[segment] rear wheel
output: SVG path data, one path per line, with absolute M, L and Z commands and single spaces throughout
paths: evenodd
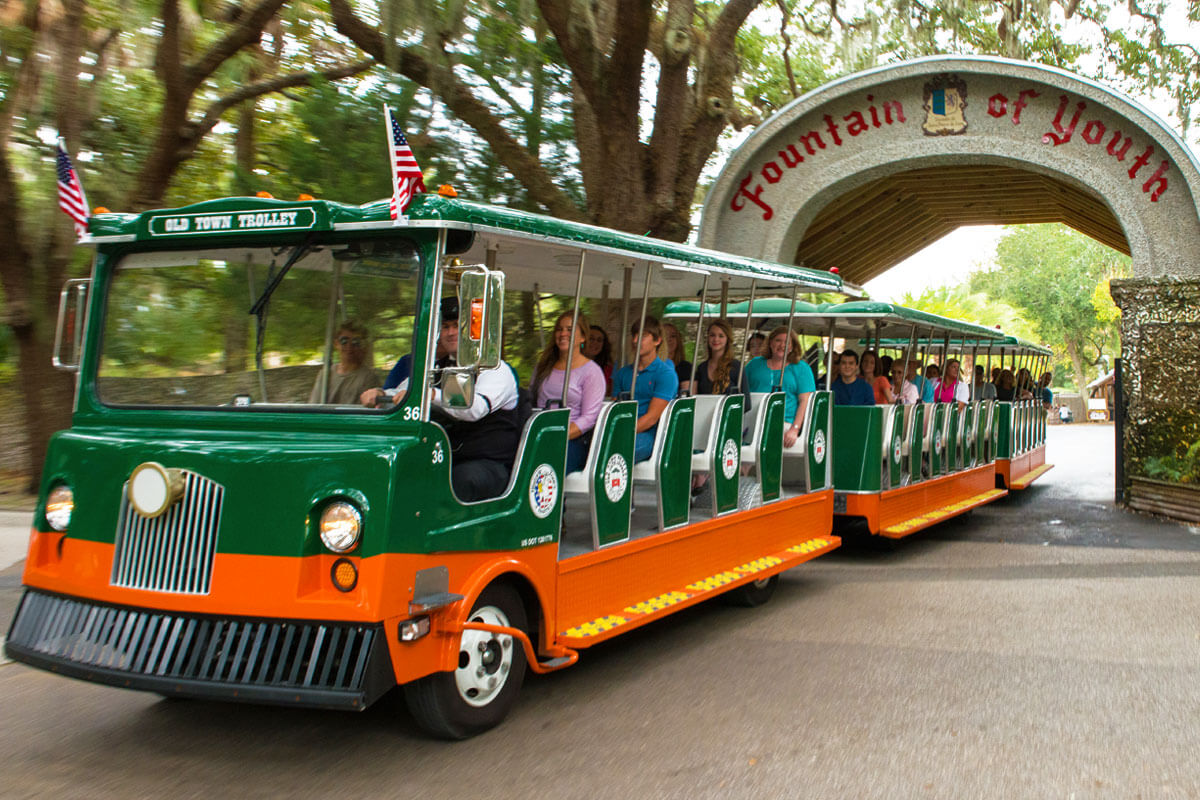
M 521 643 L 510 636 L 475 630 L 464 630 L 460 641 L 458 667 L 452 672 L 439 672 L 404 686 L 405 700 L 417 723 L 433 736 L 449 739 L 463 739 L 490 729 L 503 720 L 514 703 L 524 678 L 526 659 Z M 527 619 L 524 607 L 517 593 L 507 586 L 491 585 L 480 595 L 468 619 L 472 621 L 527 630 Z
M 777 574 L 770 577 L 742 585 L 724 594 L 723 598 L 728 604 L 743 607 L 755 607 L 763 605 L 771 599 L 778 585 L 779 578 Z

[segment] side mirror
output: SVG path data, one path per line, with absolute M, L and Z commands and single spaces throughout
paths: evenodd
M 443 401 L 451 407 L 467 408 L 473 405 L 475 376 L 474 368 L 451 367 L 443 371 L 442 385 Z
M 67 280 L 61 292 L 52 361 L 53 366 L 62 370 L 75 372 L 79 370 L 82 356 L 86 302 L 91 280 L 86 277 Z M 67 354 L 66 358 L 62 354 L 65 347 Z
M 477 266 L 464 271 L 460 276 L 459 287 L 460 316 L 457 361 L 459 368 L 472 367 L 479 369 L 489 369 L 497 367 L 501 362 L 501 346 L 504 288 L 504 273 Z

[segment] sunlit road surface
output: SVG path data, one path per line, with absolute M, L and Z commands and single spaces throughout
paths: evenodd
M 398 703 L 383 703 L 359 715 L 179 701 L 87 684 L 11 664 L 0 667 L 2 797 L 95 797 L 700 798 L 1151 798 L 1200 796 L 1200 537 L 1186 528 L 1112 510 L 1112 428 L 1077 426 L 1051 429 L 1051 460 L 1060 465 L 1028 491 L 892 547 L 861 541 L 786 574 L 773 601 L 761 609 L 733 609 L 712 602 L 584 653 L 580 664 L 558 675 L 528 679 L 515 711 L 500 728 L 468 742 L 449 744 L 423 739 Z M 20 568 L 0 572 L 0 610 L 11 616 Z

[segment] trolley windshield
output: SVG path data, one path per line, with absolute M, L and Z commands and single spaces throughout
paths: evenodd
M 420 260 L 416 246 L 406 238 L 330 245 L 310 242 L 285 246 L 146 252 L 127 255 L 117 263 L 107 293 L 96 385 L 101 402 L 117 406 L 248 408 L 267 406 L 309 406 L 314 410 L 366 410 L 357 401 L 362 389 L 382 386 L 391 367 L 412 348 L 413 321 L 419 302 Z

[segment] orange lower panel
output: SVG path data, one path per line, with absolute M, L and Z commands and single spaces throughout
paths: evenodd
M 772 575 L 838 546 L 840 539 L 831 536 L 832 490 L 773 503 L 754 510 L 721 517 L 671 532 L 651 536 L 560 562 L 556 631 L 561 631 L 591 623 L 611 613 L 652 601 L 663 608 L 649 609 L 631 619 L 582 640 L 560 635 L 560 641 L 569 641 L 571 647 L 592 644 L 699 601 L 704 590 L 685 590 L 687 584 L 733 572 L 727 583 L 743 583 Z M 829 546 L 808 548 L 803 552 L 787 553 L 787 549 L 823 537 Z M 759 560 L 779 557 L 778 563 Z
M 938 509 L 942 509 L 986 492 L 994 487 L 995 470 L 990 463 L 972 469 L 949 474 L 900 488 L 872 494 L 846 494 L 846 515 L 866 518 L 871 534 L 879 534 L 886 529 Z M 912 533 L 921 528 L 913 528 Z
M 480 552 L 431 554 L 390 554 L 350 559 L 359 571 L 358 582 L 349 593 L 336 590 L 330 576 L 336 556 L 326 555 L 297 558 L 217 553 L 214 558 L 211 589 L 207 595 L 181 594 L 124 588 L 110 585 L 114 546 L 34 531 L 23 577 L 25 585 L 56 593 L 134 608 L 223 616 L 384 623 L 397 681 L 406 682 L 438 670 L 453 669 L 457 660 L 457 624 L 464 620 L 472 600 L 495 577 L 503 573 L 518 573 L 532 586 L 548 615 L 554 607 L 557 543 L 552 543 L 514 553 Z M 448 568 L 450 591 L 464 595 L 469 603 L 459 603 L 434 612 L 434 632 L 414 644 L 399 644 L 395 624 L 410 617 L 408 605 L 413 595 L 413 579 L 418 570 L 441 565 Z
M 996 474 L 1002 483 L 997 484 L 1005 488 L 1022 489 L 1046 471 L 1046 469 L 1026 481 L 1024 478 L 1046 463 L 1046 453 L 1045 444 L 1011 459 L 996 459 Z M 1020 486 L 1014 485 L 1019 481 L 1024 481 Z

